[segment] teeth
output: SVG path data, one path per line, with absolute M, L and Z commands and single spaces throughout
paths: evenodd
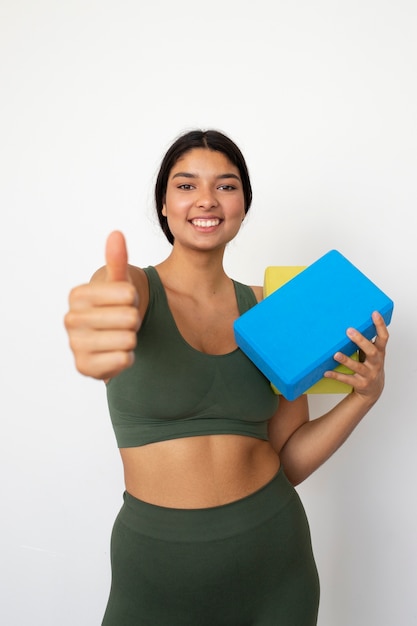
M 220 219 L 194 219 L 193 221 L 192 219 L 192 224 L 198 227 L 211 227 L 216 226 L 220 223 Z

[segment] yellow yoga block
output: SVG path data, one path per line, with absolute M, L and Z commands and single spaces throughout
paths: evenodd
M 265 269 L 263 292 L 266 297 L 304 270 L 307 266 L 270 266 Z M 352 390 L 351 386 L 332 379 L 322 378 L 305 392 L 308 394 L 349 394 Z M 334 370 L 343 373 L 351 374 L 353 372 L 344 365 L 338 365 Z M 358 361 L 358 352 L 355 352 L 351 357 Z M 276 394 L 281 394 L 275 386 L 271 384 Z

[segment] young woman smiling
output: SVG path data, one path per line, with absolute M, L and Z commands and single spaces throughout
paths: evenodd
M 352 376 L 329 371 L 328 376 L 351 384 L 354 390 L 324 416 L 310 422 L 306 395 L 290 402 L 273 394 L 268 381 L 235 344 L 232 322 L 262 298 L 262 287 L 248 287 L 227 276 L 222 263 L 226 246 L 237 234 L 251 204 L 252 191 L 245 159 L 236 144 L 221 132 L 195 130 L 182 135 L 173 143 L 162 161 L 155 188 L 155 200 L 160 226 L 173 247 L 167 258 L 154 267 L 140 268 L 129 265 L 124 237 L 119 231 L 111 232 L 106 245 L 106 265 L 97 271 L 90 282 L 72 290 L 65 322 L 78 370 L 83 374 L 106 381 L 109 409 L 122 459 L 126 486 L 123 505 L 114 525 L 112 537 L 112 586 L 102 625 L 237 626 L 251 625 L 312 626 L 317 623 L 319 584 L 305 512 L 294 488 L 333 454 L 378 399 L 384 385 L 384 361 L 388 332 L 380 314 L 372 313 L 378 336 L 373 344 L 352 328 L 351 337 L 366 357 L 359 363 L 340 353 L 334 358 L 352 368 Z

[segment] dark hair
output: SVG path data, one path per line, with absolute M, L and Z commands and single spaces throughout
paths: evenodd
M 248 211 L 252 201 L 252 190 L 247 166 L 242 153 L 236 144 L 229 138 L 221 132 L 214 130 L 193 130 L 179 136 L 167 151 L 161 163 L 155 186 L 155 201 L 157 213 L 160 225 L 169 242 L 173 244 L 174 238 L 168 226 L 167 218 L 162 213 L 163 206 L 165 202 L 166 192 L 169 175 L 176 162 L 186 153 L 195 148 L 204 148 L 209 150 L 221 152 L 238 168 L 242 182 L 243 191 L 245 202 L 245 215 Z

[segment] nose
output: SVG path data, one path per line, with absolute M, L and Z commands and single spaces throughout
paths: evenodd
M 197 207 L 208 210 L 213 208 L 218 205 L 218 201 L 216 196 L 213 190 L 208 187 L 200 189 L 200 193 L 197 199 Z

